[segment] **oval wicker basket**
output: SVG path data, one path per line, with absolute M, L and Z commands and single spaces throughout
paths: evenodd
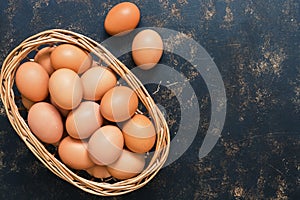
M 50 170 L 56 175 L 77 187 L 87 192 L 98 195 L 105 196 L 114 196 L 124 194 L 140 188 L 149 182 L 157 173 L 161 168 L 165 162 L 169 153 L 170 141 L 169 130 L 164 117 L 141 82 L 137 78 L 125 65 L 116 58 L 106 49 L 102 45 L 83 35 L 70 31 L 58 29 L 44 31 L 32 36 L 25 40 L 10 53 L 6 58 L 3 63 L 1 71 L 1 98 L 6 110 L 9 121 L 17 133 L 36 157 Z M 74 171 L 70 169 L 46 149 L 46 148 L 33 134 L 30 130 L 26 122 L 22 117 L 16 104 L 13 88 L 14 84 L 15 73 L 21 61 L 27 58 L 29 53 L 36 50 L 42 45 L 54 45 L 52 44 L 64 43 L 75 44 L 99 57 L 104 62 L 114 71 L 127 82 L 130 87 L 135 90 L 140 100 L 148 111 L 154 123 L 157 133 L 157 139 L 154 153 L 149 163 L 145 168 L 143 172 L 137 176 L 123 181 L 118 181 L 111 183 L 105 182 L 98 182 L 94 180 L 89 180 L 79 175 Z

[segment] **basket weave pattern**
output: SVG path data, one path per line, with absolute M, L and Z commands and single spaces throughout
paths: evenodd
M 52 29 L 34 35 L 25 40 L 10 53 L 6 58 L 3 63 L 0 76 L 1 80 L 1 98 L 9 120 L 16 132 L 36 157 L 50 170 L 56 175 L 83 190 L 90 193 L 103 196 L 112 196 L 124 194 L 140 188 L 149 182 L 157 173 L 161 168 L 165 162 L 169 153 L 170 141 L 169 130 L 164 117 L 143 85 L 133 73 L 121 62 L 116 58 L 106 49 L 102 45 L 83 35 L 66 30 L 56 29 Z M 26 58 L 30 52 L 35 51 L 42 45 L 54 45 L 60 43 L 67 43 L 76 45 L 92 53 L 105 63 L 117 74 L 125 80 L 130 87 L 134 90 L 145 107 L 148 111 L 152 119 L 156 129 L 157 135 L 155 150 L 150 162 L 145 168 L 143 172 L 137 176 L 129 179 L 112 183 L 102 182 L 98 182 L 84 178 L 78 175 L 72 170 L 65 165 L 46 149 L 44 145 L 40 142 L 30 130 L 26 122 L 22 117 L 15 102 L 15 97 L 13 89 L 15 74 L 20 62 Z

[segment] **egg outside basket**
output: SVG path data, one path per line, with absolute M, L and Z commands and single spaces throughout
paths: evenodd
M 100 44 L 81 34 L 65 30 L 57 29 L 44 31 L 32 36 L 25 40 L 10 53 L 6 58 L 3 63 L 1 71 L 1 98 L 9 120 L 17 133 L 36 157 L 50 170 L 56 175 L 77 187 L 85 191 L 96 195 L 107 196 L 112 196 L 121 195 L 133 191 L 142 187 L 150 181 L 158 172 L 166 161 L 169 152 L 170 142 L 169 130 L 164 117 L 143 85 L 133 73 L 121 62 L 116 58 L 106 49 Z M 130 87 L 135 90 L 140 100 L 148 111 L 152 119 L 156 129 L 157 135 L 155 150 L 150 162 L 145 167 L 144 171 L 137 176 L 123 181 L 117 181 L 112 183 L 106 182 L 99 182 L 87 179 L 78 175 L 75 171 L 71 170 L 52 154 L 45 147 L 35 136 L 31 131 L 25 121 L 22 117 L 16 104 L 13 88 L 16 71 L 22 60 L 26 59 L 29 53 L 36 50 L 42 45 L 54 45 L 52 44 L 67 43 L 76 45 L 92 53 L 108 65 L 112 70 L 125 80 Z

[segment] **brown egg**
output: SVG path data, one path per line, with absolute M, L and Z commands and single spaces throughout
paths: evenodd
M 123 35 L 134 29 L 138 24 L 140 20 L 140 13 L 139 9 L 135 4 L 128 2 L 124 2 L 116 5 L 109 11 L 105 19 L 104 26 L 105 29 L 107 33 L 111 35 L 115 35 L 121 33 L 120 35 Z
M 67 136 L 67 137 L 63 139 L 59 145 L 58 150 L 58 152 L 59 156 L 63 163 L 72 168 L 75 169 L 79 170 L 88 169 L 94 166 L 94 164 L 90 158 L 87 149 L 87 143 L 80 140 L 74 139 L 69 136 Z
M 46 70 L 49 75 L 50 76 L 54 71 L 54 70 L 51 63 L 50 57 L 51 53 L 55 48 L 56 47 L 45 47 L 38 51 L 34 58 L 34 61 L 38 63 Z
M 102 125 L 103 121 L 102 117 L 100 114 L 100 108 L 99 104 L 96 103 L 91 101 L 85 101 L 87 102 L 82 102 L 75 110 L 71 111 L 67 117 L 66 122 L 66 129 L 69 135 L 74 138 L 79 139 L 85 139 L 89 137 Z
M 67 117 L 68 113 L 69 115 L 70 110 L 66 110 L 58 106 L 55 102 L 51 96 L 50 97 L 50 103 L 60 112 L 63 117 Z
M 23 106 L 28 110 L 32 107 L 33 103 L 34 104 L 36 103 L 28 99 L 22 95 L 21 94 L 21 98 Z
M 117 127 L 112 125 L 108 125 L 100 128 L 92 135 L 88 143 L 88 150 L 90 154 L 91 159 L 93 160 L 95 164 L 100 165 L 105 165 L 110 164 L 116 161 L 121 154 L 124 145 L 124 141 L 123 136 L 121 130 Z
M 123 180 L 131 178 L 141 173 L 144 168 L 145 164 L 145 159 L 143 154 L 140 154 L 134 153 L 124 149 L 118 160 L 112 164 L 108 165 L 107 169 L 112 176 L 118 179 Z
M 72 70 L 79 74 L 83 73 L 84 72 L 91 67 L 92 63 L 92 58 L 90 54 L 89 53 L 74 45 L 68 44 L 61 44 L 54 49 L 50 57 L 53 68 L 56 69 L 67 68 Z
M 68 110 L 70 110 L 77 107 L 81 102 L 83 95 L 83 89 L 81 81 L 79 76 L 73 71 L 69 69 L 64 68 L 62 69 L 56 70 L 51 76 L 49 82 L 49 91 L 51 96 L 56 104 L 63 109 Z
M 15 81 L 16 79 L 16 85 L 21 94 L 29 100 L 35 102 L 44 100 L 48 95 L 48 86 L 49 78 L 48 74 L 44 68 L 39 64 L 35 62 L 25 62 L 17 69 L 16 76 Z
M 139 114 L 135 114 L 133 118 L 129 120 L 124 124 L 122 129 L 124 138 L 125 144 L 128 148 L 130 150 L 137 153 L 143 153 L 147 152 L 154 146 L 156 139 L 156 134 L 155 129 L 151 121 L 146 116 Z
M 112 71 L 105 67 L 102 67 L 98 66 L 100 67 L 95 67 L 91 68 L 84 73 L 81 77 L 81 79 L 83 86 L 83 98 L 87 100 L 93 100 L 95 101 L 100 100 L 107 91 L 115 86 L 117 82 L 117 79 L 115 75 Z
M 30 109 L 28 113 L 28 124 L 31 130 L 36 136 L 39 139 L 43 142 L 51 144 L 58 142 L 61 138 L 63 134 L 63 124 L 62 119 L 59 113 L 54 106 L 48 103 L 44 102 L 38 102 L 33 105 Z
M 96 178 L 102 178 L 100 179 L 111 177 L 111 176 L 108 171 L 106 166 L 95 165 L 95 166 L 86 170 L 90 175 Z
M 147 29 L 138 33 L 134 38 L 132 44 L 132 56 L 134 61 L 137 66 L 144 70 L 148 70 L 154 67 L 159 61 L 163 53 L 163 43 L 162 39 L 158 33 L 153 30 Z
M 128 119 L 134 114 L 137 109 L 138 105 L 138 98 L 134 91 L 128 87 L 124 86 L 118 86 L 111 89 L 107 92 L 106 92 L 101 101 L 100 108 L 101 113 L 103 117 L 110 121 L 117 122 L 119 122 L 124 121 Z

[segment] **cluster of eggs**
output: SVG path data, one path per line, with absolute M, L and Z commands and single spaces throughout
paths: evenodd
M 145 153 L 150 151 L 154 147 L 156 140 L 156 133 L 154 125 L 149 118 L 136 112 L 139 104 L 139 100 L 135 92 L 130 87 L 117 85 L 117 76 L 109 67 L 105 67 L 94 61 L 90 53 L 73 44 L 60 44 L 46 47 L 39 50 L 33 60 L 22 63 L 16 71 L 16 85 L 22 96 L 23 105 L 28 109 L 28 126 L 40 141 L 58 146 L 58 154 L 61 161 L 71 168 L 78 170 L 85 170 L 91 175 L 97 178 L 106 178 L 112 176 L 120 180 L 128 179 L 137 175 L 145 168 Z M 134 61 L 141 69 L 148 70 L 155 66 L 161 58 L 163 51 L 163 45 L 161 37 L 157 32 L 148 29 L 138 33 L 132 43 L 132 56 Z M 131 31 L 138 25 L 140 18 L 140 12 L 136 5 L 128 2 L 124 2 L 117 5 L 110 10 L 105 20 L 104 27 L 109 34 L 121 36 Z
M 136 34 L 133 40 L 132 45 L 132 57 L 134 61 L 137 66 L 144 70 L 148 70 L 154 67 L 159 61 L 163 53 L 163 42 L 161 37 L 156 31 L 149 29 L 145 29 Z M 108 13 L 104 22 L 104 27 L 107 33 L 114 36 L 122 36 L 128 33 L 137 27 L 139 23 L 140 19 L 140 12 L 138 7 L 134 3 L 128 2 L 123 2 L 114 6 Z
M 29 127 L 39 140 L 48 144 L 58 145 L 58 154 L 62 162 L 71 168 L 78 170 L 85 170 L 93 176 L 99 178 L 114 177 L 121 180 L 133 177 L 143 170 L 145 163 L 144 153 L 149 151 L 154 146 L 156 139 L 155 129 L 150 119 L 144 115 L 136 113 L 139 101 L 135 92 L 127 86 L 117 86 L 117 76 L 108 68 L 100 65 L 93 60 L 89 53 L 74 45 L 68 44 L 62 44 L 57 46 L 41 48 L 35 56 L 34 61 L 25 62 L 20 65 L 16 73 L 16 85 L 22 96 L 22 102 L 28 110 L 28 123 Z

